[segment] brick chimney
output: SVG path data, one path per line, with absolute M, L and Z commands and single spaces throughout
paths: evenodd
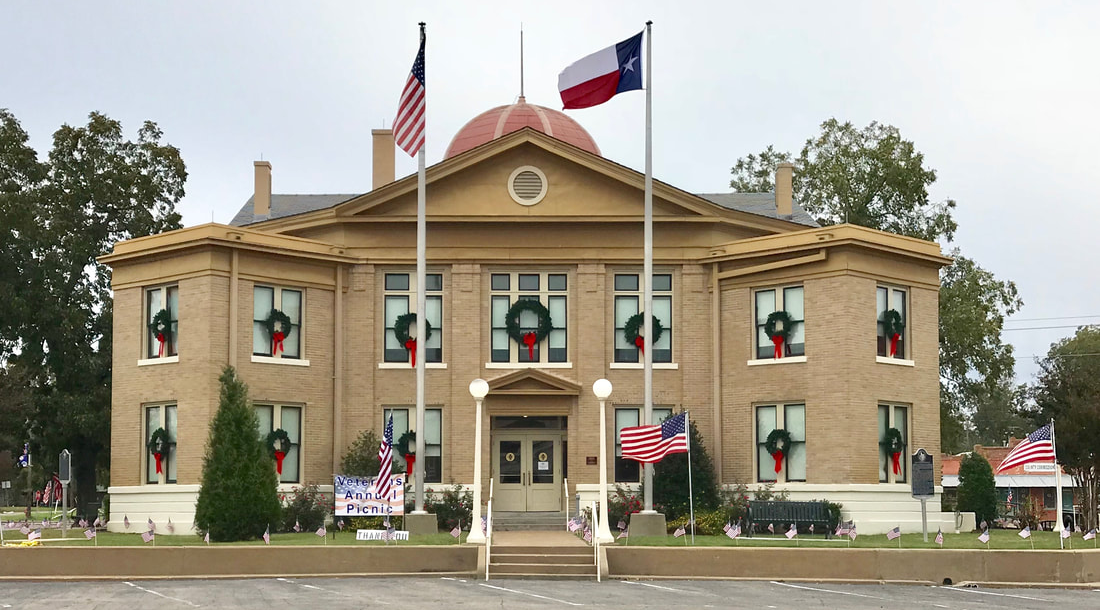
M 254 161 L 255 177 L 254 195 L 253 202 L 254 206 L 253 215 L 257 217 L 265 217 L 270 214 L 271 206 L 272 167 L 270 162 L 264 161 Z
M 395 142 L 392 129 L 377 129 L 372 131 L 373 147 L 372 159 L 373 163 L 373 184 L 372 189 L 377 189 L 395 181 Z
M 792 182 L 794 165 L 790 163 L 781 163 L 777 165 L 775 177 L 775 198 L 778 215 L 783 218 L 789 218 L 793 213 L 793 189 Z

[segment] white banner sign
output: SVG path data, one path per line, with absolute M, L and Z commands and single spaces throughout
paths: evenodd
M 1055 472 L 1055 464 L 1039 463 L 1029 463 L 1024 465 L 1024 472 L 1048 472 L 1052 473 Z
M 374 483 L 376 477 L 358 477 L 339 475 L 334 476 L 335 504 L 335 516 L 379 516 L 404 514 L 404 494 L 405 474 L 392 474 L 388 491 L 381 495 L 377 495 Z
M 358 529 L 356 537 L 356 541 L 386 540 L 386 530 L 368 530 Z M 390 540 L 394 540 L 409 541 L 409 531 L 396 531 L 395 529 Z

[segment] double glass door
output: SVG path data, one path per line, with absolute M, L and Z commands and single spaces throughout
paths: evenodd
M 494 510 L 505 511 L 560 511 L 562 487 L 561 431 L 548 432 L 509 432 L 494 433 L 493 444 Z

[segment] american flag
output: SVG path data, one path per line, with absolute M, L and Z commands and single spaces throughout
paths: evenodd
M 1086 540 L 1095 539 L 1097 532 L 1098 531 L 1094 528 L 1088 532 L 1084 534 L 1083 539 Z
M 145 543 L 148 543 L 155 540 L 155 533 L 152 531 L 148 531 L 141 534 L 142 538 Z
M 387 527 L 386 534 L 388 540 L 396 540 L 396 532 L 395 528 L 391 525 Z
M 810 524 L 809 528 L 808 529 L 809 533 L 812 534 L 814 533 L 814 524 Z
M 983 519 L 980 524 L 979 526 L 983 531 L 988 529 L 988 525 L 986 521 L 986 520 Z
M 739 523 L 726 531 L 727 536 L 732 539 L 736 539 L 740 536 L 741 532 L 741 527 Z
M 659 424 L 639 426 L 623 428 L 620 433 L 622 457 L 645 463 L 653 463 L 658 462 L 670 453 L 684 453 L 688 451 L 687 421 L 687 413 L 682 413 Z
M 1031 535 L 1031 531 L 1029 526 L 1024 526 L 1026 527 L 1017 534 L 1022 538 L 1026 539 L 1030 537 Z
M 571 518 L 568 524 L 568 530 L 571 532 L 575 532 L 582 527 L 578 519 L 575 517 Z
M 28 533 L 28 540 L 36 540 L 42 537 L 41 530 L 36 530 Z
M 1010 468 L 1028 463 L 1039 461 L 1056 460 L 1052 437 L 1051 424 L 1047 424 L 1029 435 L 1012 449 L 996 469 L 995 474 Z
M 293 529 L 296 533 L 301 531 L 301 527 L 298 519 L 296 517 L 295 525 L 294 523 Z
M 935 543 L 942 547 L 944 541 L 944 537 L 942 532 L 942 529 L 939 529 L 935 538 Z
M 425 75 L 425 34 L 422 27 L 419 50 L 404 89 L 401 94 L 398 112 L 393 127 L 396 144 L 409 155 L 415 157 L 425 143 L 426 92 Z
M 855 541 L 858 535 L 857 533 L 856 524 L 852 523 L 848 531 L 848 535 L 851 541 Z
M 148 526 L 150 529 L 155 531 L 155 524 L 154 522 L 150 517 L 147 522 Z
M 988 543 L 990 539 L 990 535 L 988 529 L 984 530 L 983 530 L 982 534 L 978 538 L 980 542 L 984 543 Z
M 901 537 L 900 526 L 894 528 L 887 532 L 887 540 L 893 540 Z
M 30 465 L 29 443 L 25 443 L 24 448 L 23 454 L 19 457 L 18 462 L 18 467 L 26 467 Z
M 593 539 L 592 532 L 590 529 L 586 528 L 583 533 L 583 539 L 587 542 L 591 543 Z
M 768 532 L 774 534 L 775 532 L 774 523 L 770 523 L 767 528 Z
M 1010 488 L 1007 495 L 1006 502 L 1007 504 L 1011 505 L 1013 501 L 1013 493 L 1011 488 Z
M 487 528 L 488 520 L 487 516 L 483 516 L 481 520 L 481 527 L 483 535 L 487 533 Z
M 450 532 L 451 536 L 457 539 L 460 537 L 461 533 L 461 529 L 457 526 L 455 526 Z
M 174 533 L 175 528 L 170 518 L 169 518 L 167 523 L 166 526 L 167 531 L 171 534 Z
M 325 526 L 321 525 L 316 532 L 316 535 L 323 538 L 327 536 L 327 532 Z
M 1061 536 L 1064 540 L 1064 538 L 1068 538 L 1070 537 L 1072 532 L 1071 532 L 1070 528 L 1066 527 L 1064 527 L 1061 532 Z
M 26 525 L 24 525 L 20 528 L 20 532 L 24 535 L 29 535 L 31 532 L 30 528 Z
M 384 432 L 379 451 L 380 467 L 379 473 L 375 483 L 375 493 L 380 497 L 384 498 L 388 496 L 390 488 L 393 458 L 392 448 L 393 440 L 393 415 L 392 411 L 384 429 Z
M 627 538 L 629 536 L 628 531 L 627 529 L 622 529 L 622 530 L 618 536 L 617 539 Z
M 98 527 L 104 524 L 103 523 L 101 519 L 101 518 L 97 516 L 97 517 L 93 523 L 93 527 Z
M 686 530 L 684 525 L 680 525 L 675 531 L 673 536 L 677 538 L 683 536 L 686 534 Z
M 84 531 L 85 538 L 89 540 L 96 537 L 96 533 L 95 529 L 91 528 L 89 528 Z
M 208 545 L 210 544 L 210 534 L 208 530 L 205 534 L 204 538 L 204 542 Z
M 86 519 L 85 518 L 81 518 L 78 523 L 78 526 L 83 529 L 88 527 L 88 523 Z
M 128 518 L 128 514 L 127 516 L 124 516 L 124 522 L 123 520 L 124 528 L 128 529 L 130 526 L 130 522 Z
M 262 537 L 265 543 L 265 544 L 270 545 L 270 530 L 269 526 L 268 526 L 263 534 Z
M 785 535 L 788 539 L 792 539 L 796 537 L 797 531 L 795 524 L 791 524 L 787 531 Z
M 626 529 L 627 527 L 625 521 L 621 519 L 618 523 L 617 525 L 617 529 L 622 530 Z
M 847 535 L 849 531 L 848 526 L 846 522 L 842 522 L 838 524 L 834 535 L 838 537 Z

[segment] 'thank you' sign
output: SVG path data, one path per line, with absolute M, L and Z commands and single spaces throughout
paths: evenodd
M 404 514 L 404 494 L 405 474 L 392 474 L 389 492 L 383 497 L 377 495 L 374 484 L 376 477 L 362 477 L 334 475 L 335 516 L 379 516 Z

